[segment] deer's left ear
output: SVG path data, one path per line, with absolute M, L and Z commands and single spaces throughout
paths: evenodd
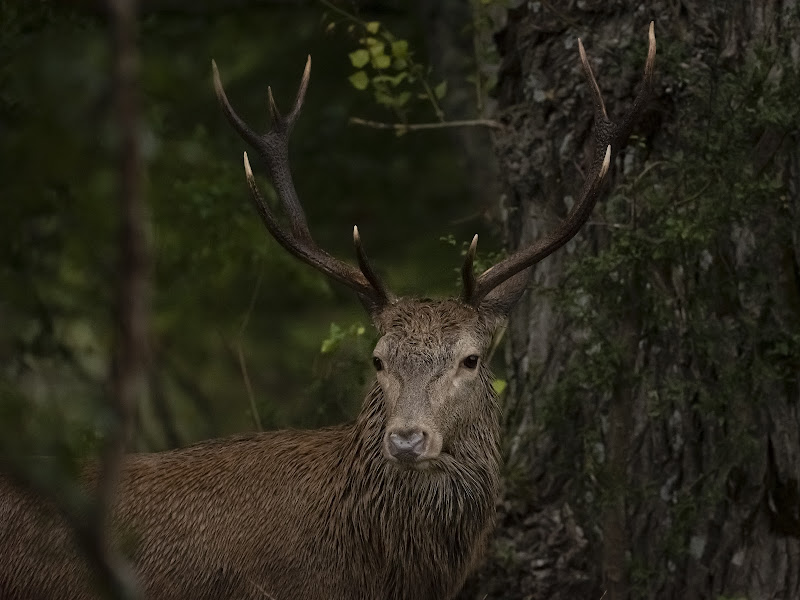
M 485 314 L 490 313 L 503 319 L 507 318 L 514 306 L 519 300 L 526 289 L 531 275 L 531 267 L 511 277 L 488 293 L 486 297 L 481 300 L 477 310 Z

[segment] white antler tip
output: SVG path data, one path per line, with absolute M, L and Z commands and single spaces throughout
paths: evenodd
M 608 145 L 606 151 L 604 158 L 599 175 L 599 178 L 602 179 L 606 174 L 608 170 L 610 165 L 611 149 L 611 145 Z
M 252 178 L 253 176 L 252 170 L 249 161 L 248 156 L 246 150 L 243 154 L 243 160 L 245 172 L 248 179 Z
M 301 80 L 301 90 L 307 85 L 310 78 L 311 62 L 311 55 L 309 54 L 304 68 L 303 73 Z
M 353 228 L 353 236 L 354 242 L 358 243 L 360 240 L 360 236 L 357 225 L 356 227 L 355 225 Z
M 224 97 L 224 91 L 222 87 L 221 79 L 217 65 L 213 58 L 211 62 L 212 66 L 212 78 L 214 86 L 215 92 L 219 98 Z
M 654 23 L 655 22 L 651 21 L 648 34 L 649 40 L 649 45 L 647 63 L 651 65 L 655 57 L 656 49 L 656 38 L 654 32 Z

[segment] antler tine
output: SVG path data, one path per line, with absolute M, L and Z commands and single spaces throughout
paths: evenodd
M 468 289 L 470 284 L 464 270 L 465 299 L 476 307 L 490 292 L 515 275 L 537 263 L 562 246 L 575 236 L 590 215 L 603 188 L 612 157 L 612 149 L 617 152 L 624 147 L 636 120 L 643 109 L 651 93 L 656 47 L 653 22 L 649 28 L 649 46 L 642 85 L 628 114 L 617 124 L 609 119 L 600 90 L 588 61 L 582 42 L 577 40 L 582 69 L 590 87 L 594 105 L 595 143 L 594 158 L 580 197 L 567 217 L 553 232 L 530 245 L 519 250 L 482 273 L 475 282 L 471 294 Z
M 246 179 L 251 193 L 251 197 L 266 227 L 272 236 L 285 248 L 290 252 L 303 260 L 303 256 L 299 254 L 299 249 L 293 237 L 285 232 L 280 226 L 271 209 L 268 202 L 264 199 L 259 190 L 252 171 L 247 152 L 243 152 L 243 161 Z
M 353 227 L 353 239 L 360 270 L 372 286 L 383 298 L 390 299 L 390 294 L 377 274 L 374 270 L 369 262 L 361 241 L 357 225 Z
M 626 142 L 631 132 L 636 119 L 642 111 L 652 93 L 652 89 L 656 51 L 656 38 L 654 32 L 654 22 L 650 21 L 648 36 L 648 53 L 646 58 L 642 80 L 642 84 L 638 93 L 634 100 L 632 110 L 619 126 L 617 132 L 617 143 Z M 619 148 L 624 147 L 620 145 Z
M 260 140 L 260 136 L 251 129 L 238 115 L 229 103 L 222 84 L 216 63 L 212 58 L 212 68 L 214 89 L 219 103 L 227 119 L 241 137 L 251 145 L 256 146 Z
M 245 141 L 257 150 L 266 163 L 273 186 L 287 214 L 292 232 L 295 237 L 306 242 L 312 240 L 306 218 L 293 184 L 288 159 L 288 136 L 293 122 L 280 115 L 270 89 L 268 95 L 270 112 L 272 117 L 272 129 L 264 135 L 256 134 L 238 115 L 229 102 L 223 87 L 216 64 L 212 61 L 215 92 L 225 115 L 229 122 Z M 296 104 L 291 113 L 295 119 L 299 113 L 300 106 Z M 301 81 L 301 87 L 308 81 L 304 74 L 305 82 Z M 311 67 L 307 61 L 307 71 Z
M 268 105 L 271 119 L 273 123 L 280 123 L 282 120 L 282 116 L 278 108 L 273 95 L 272 90 L 270 85 L 267 88 L 268 101 Z
M 355 290 L 369 310 L 373 311 L 390 302 L 390 296 L 369 264 L 363 249 L 357 248 L 361 271 L 352 266 L 333 257 L 315 243 L 308 228 L 306 219 L 292 180 L 288 156 L 288 136 L 301 110 L 310 75 L 310 59 L 309 55 L 293 109 L 284 117 L 280 115 L 270 89 L 268 93 L 270 111 L 273 121 L 271 130 L 262 135 L 256 134 L 235 112 L 228 100 L 221 82 L 216 64 L 212 60 L 212 67 L 215 91 L 226 118 L 245 141 L 257 150 L 266 163 L 271 181 L 289 222 L 290 227 L 288 231 L 280 225 L 271 208 L 261 195 L 254 177 L 246 151 L 244 155 L 245 173 L 252 200 L 269 232 L 285 249 L 298 258 L 334 279 Z
M 602 95 L 588 60 L 584 47 L 580 38 L 578 38 L 578 43 L 581 65 L 588 83 L 589 83 L 595 106 L 595 120 L 607 119 L 607 113 Z
M 271 86 L 268 86 L 268 101 L 271 118 L 276 127 L 282 127 L 287 129 L 287 131 L 291 131 L 301 111 L 310 77 L 311 57 L 309 54 L 304 70 L 298 90 L 296 98 L 292 108 L 288 115 L 284 118 L 281 114 L 274 99 Z
M 290 127 L 292 127 L 300 112 L 304 101 L 310 78 L 311 60 L 311 56 L 308 55 L 306 63 L 301 81 L 292 110 L 290 112 L 286 117 Z
M 465 301 L 469 301 L 474 292 L 475 286 L 474 260 L 476 253 L 478 239 L 478 235 L 475 234 L 467 251 L 465 257 L 461 272 L 463 283 L 463 289 L 462 293 Z

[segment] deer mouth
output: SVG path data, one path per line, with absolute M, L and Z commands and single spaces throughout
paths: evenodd
M 392 467 L 400 471 L 418 471 L 416 472 L 435 470 L 444 461 L 452 457 L 446 452 L 442 451 L 438 451 L 434 454 L 432 453 L 415 457 L 411 456 L 393 456 L 385 444 L 382 453 L 386 461 L 392 465 Z

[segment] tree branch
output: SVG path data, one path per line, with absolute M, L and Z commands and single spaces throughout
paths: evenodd
M 463 120 L 423 123 L 410 124 L 396 123 L 389 123 L 367 120 L 355 117 L 351 117 L 349 121 L 352 124 L 364 126 L 379 129 L 387 129 L 402 133 L 411 131 L 463 127 L 485 127 L 499 129 L 504 129 L 503 124 L 497 121 L 489 119 L 483 119 Z
M 120 229 L 119 234 L 119 275 L 115 315 L 116 336 L 110 378 L 113 411 L 115 419 L 107 440 L 99 470 L 93 508 L 82 530 L 78 531 L 80 541 L 98 568 L 103 586 L 116 598 L 137 598 L 140 594 L 131 568 L 113 547 L 110 536 L 114 494 L 120 478 L 123 458 L 132 432 L 136 407 L 146 387 L 149 289 L 149 271 L 150 261 L 146 226 L 147 216 L 141 196 L 142 168 L 137 91 L 138 56 L 136 46 L 136 0 L 109 0 L 108 4 L 114 53 L 115 105 L 118 120 Z

